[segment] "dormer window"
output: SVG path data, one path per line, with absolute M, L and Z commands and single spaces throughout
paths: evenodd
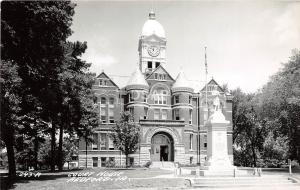
M 98 85 L 101 86 L 107 86 L 107 80 L 101 79 L 99 79 Z
M 162 74 L 154 73 L 154 78 L 160 80 L 166 80 L 166 74 Z
M 215 85 L 208 85 L 207 87 L 207 91 L 211 92 L 212 91 L 217 90 L 217 86 Z

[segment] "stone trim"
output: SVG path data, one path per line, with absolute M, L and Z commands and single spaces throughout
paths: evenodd
M 167 127 L 155 127 L 153 128 L 149 128 L 145 134 L 144 137 L 145 140 L 146 138 L 146 144 L 151 144 L 151 140 L 154 135 L 159 132 L 163 132 L 167 133 L 173 138 L 174 146 L 181 143 L 182 140 L 181 139 L 179 133 L 175 130 L 171 128 Z

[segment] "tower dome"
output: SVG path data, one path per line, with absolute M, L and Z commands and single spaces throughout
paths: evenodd
M 149 86 L 145 79 L 144 75 L 141 72 L 139 68 L 140 67 L 136 67 L 136 71 L 131 74 L 133 75 L 131 75 L 129 80 L 126 86 L 126 89 L 137 88 L 146 88 L 144 87 L 148 88 Z
M 142 31 L 142 36 L 149 36 L 153 34 L 157 35 L 158 37 L 165 38 L 165 31 L 163 27 L 155 18 L 155 14 L 152 10 L 149 14 L 149 19 L 144 23 Z

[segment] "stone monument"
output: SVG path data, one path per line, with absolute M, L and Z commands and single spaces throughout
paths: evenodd
M 204 170 L 200 170 L 200 175 L 204 176 L 211 175 L 233 175 L 235 171 L 235 167 L 231 163 L 228 153 L 227 142 L 227 126 L 230 122 L 226 120 L 222 112 L 219 96 L 219 92 L 215 90 L 213 93 L 214 98 L 213 101 L 213 113 L 209 118 L 206 124 L 208 129 L 207 142 L 208 140 L 207 158 L 204 164 Z

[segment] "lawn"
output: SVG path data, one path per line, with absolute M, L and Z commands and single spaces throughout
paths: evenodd
M 174 187 L 181 188 L 187 187 L 190 184 L 185 179 L 177 178 L 160 178 L 159 175 L 168 175 L 173 174 L 173 172 L 159 169 L 147 169 L 141 168 L 124 170 L 108 169 L 96 168 L 98 169 L 90 169 L 75 171 L 55 173 L 43 173 L 38 177 L 23 177 L 18 179 L 18 180 L 11 188 L 19 190 L 28 190 L 26 189 L 35 190 L 45 189 L 49 190 L 70 189 L 70 190 L 89 189 L 121 189 L 144 188 L 164 188 L 162 187 L 173 189 Z M 1 189 L 7 189 L 6 184 L 1 184 L 4 185 Z M 84 177 L 76 176 L 79 175 L 85 175 Z
M 17 181 L 11 188 L 19 190 L 38 190 L 42 189 L 53 190 L 67 189 L 65 190 L 94 189 L 92 190 L 101 189 L 141 189 L 145 188 L 166 189 L 183 189 L 189 186 L 189 182 L 183 178 L 172 178 L 173 174 L 172 171 L 157 169 L 138 168 L 132 169 L 111 169 L 95 168 L 93 169 L 88 169 L 73 171 L 55 172 L 57 173 L 44 172 L 38 177 L 19 177 Z M 263 169 L 263 175 L 288 175 L 288 169 Z M 7 189 L 8 184 L 2 176 L 1 185 L 1 189 Z M 300 179 L 300 169 L 295 170 L 293 175 L 299 179 Z

